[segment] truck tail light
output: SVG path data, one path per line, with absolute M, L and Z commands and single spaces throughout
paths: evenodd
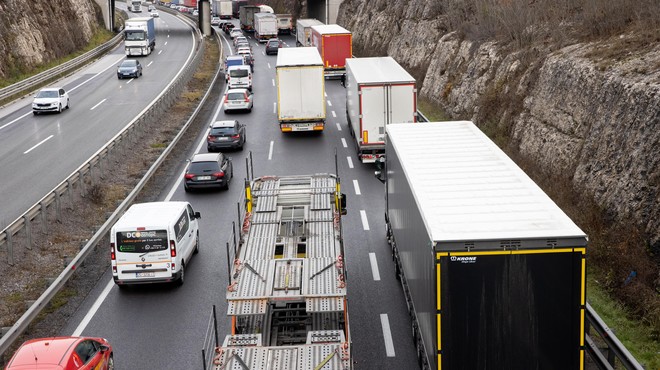
M 174 240 L 170 240 L 170 251 L 171 257 L 176 257 L 177 254 L 176 249 L 175 241 Z M 174 263 L 172 265 L 174 268 Z

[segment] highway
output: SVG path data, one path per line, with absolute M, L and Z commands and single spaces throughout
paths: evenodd
M 120 291 L 113 283 L 109 269 L 60 335 L 103 336 L 114 346 L 116 368 L 122 369 L 202 369 L 201 351 L 211 306 L 217 305 L 220 341 L 230 332 L 230 320 L 226 315 L 225 293 L 228 279 L 225 244 L 231 234 L 231 223 L 236 220 L 236 204 L 243 190 L 246 156 L 252 153 L 255 176 L 305 174 L 335 171 L 335 149 L 338 154 L 338 171 L 347 200 L 348 213 L 343 219 L 346 254 L 349 318 L 355 369 L 413 369 L 418 367 L 406 305 L 400 285 L 394 276 L 394 269 L 385 235 L 383 185 L 373 176 L 374 166 L 358 163 L 345 120 L 345 91 L 338 80 L 326 80 L 327 106 L 326 130 L 320 134 L 284 134 L 279 131 L 276 114 L 275 67 L 277 56 L 264 56 L 264 46 L 250 39 L 255 57 L 254 88 L 255 106 L 251 113 L 225 114 L 216 106 L 215 120 L 236 119 L 247 125 L 247 143 L 244 151 L 229 152 L 233 160 L 235 177 L 228 191 L 185 193 L 181 181 L 185 163 L 181 163 L 176 176 L 159 199 L 189 201 L 202 215 L 200 226 L 201 251 L 186 266 L 186 283 L 180 287 L 155 285 L 134 287 Z M 195 152 L 206 152 L 205 133 L 200 131 Z M 292 36 L 283 36 L 286 46 L 296 46 Z M 225 51 L 233 50 L 225 43 Z
M 174 79 L 192 55 L 194 47 L 193 33 L 190 27 L 172 15 L 163 12 L 162 17 L 156 19 L 156 49 L 150 56 L 138 58 L 144 69 L 143 76 L 138 79 L 117 80 L 116 67 L 125 57 L 123 43 L 115 50 L 89 66 L 57 83 L 69 92 L 71 108 L 60 113 L 33 115 L 31 111 L 31 96 L 0 109 L 0 205 L 0 230 L 7 226 L 73 172 L 145 109 Z

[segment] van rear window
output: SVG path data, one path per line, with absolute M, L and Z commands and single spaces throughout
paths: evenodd
M 142 253 L 168 249 L 168 239 L 166 230 L 150 230 L 148 231 L 140 231 L 118 232 L 116 236 L 117 244 L 117 251 L 125 253 Z
M 247 77 L 248 75 L 248 70 L 246 69 L 237 69 L 235 70 L 231 70 L 230 72 L 230 76 L 233 77 Z

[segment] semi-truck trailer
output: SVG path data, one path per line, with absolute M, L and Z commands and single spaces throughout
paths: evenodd
M 312 31 L 312 43 L 318 50 L 324 64 L 326 75 L 331 77 L 344 74 L 346 59 L 352 57 L 352 33 L 341 26 L 334 24 L 329 25 L 316 25 L 311 27 Z
M 254 15 L 260 12 L 260 8 L 257 6 L 245 5 L 240 7 L 240 16 L 239 20 L 240 22 L 240 26 L 243 31 L 250 32 L 254 32 Z
M 585 351 L 586 261 L 587 236 L 514 162 L 470 121 L 407 124 L 386 125 L 385 187 L 387 237 L 411 316 L 414 340 L 422 369 L 496 369 L 519 370 L 583 369 Z
M 240 7 L 247 5 L 248 5 L 248 0 L 232 0 L 232 14 L 234 18 L 238 19 L 240 15 Z
M 291 14 L 277 14 L 277 21 L 278 33 L 283 34 L 291 34 L 292 32 L 293 27 L 292 18 Z
M 125 40 L 125 54 L 129 56 L 138 55 L 149 55 L 154 50 L 156 41 L 154 21 L 154 18 L 150 17 L 140 17 L 136 18 L 126 19 L 124 32 Z
M 271 38 L 276 38 L 278 33 L 277 22 L 277 18 L 274 14 L 270 13 L 255 13 L 254 16 L 254 24 L 255 38 L 261 43 L 265 43 Z
M 312 39 L 312 31 L 311 27 L 317 25 L 324 25 L 320 20 L 314 19 L 308 18 L 310 19 L 298 19 L 296 22 L 296 42 L 297 46 L 309 47 L 313 46 Z
M 215 7 L 214 11 L 217 16 L 222 19 L 231 19 L 232 17 L 232 1 L 228 0 L 215 0 L 214 3 Z
M 229 278 L 226 293 L 227 315 L 231 317 L 231 332 L 213 352 L 212 369 L 217 370 L 233 369 L 352 370 L 352 363 L 347 294 L 346 263 L 341 229 L 342 223 L 341 217 L 345 212 L 345 198 L 340 194 L 340 178 L 331 173 L 295 176 L 269 176 L 247 181 L 245 192 L 238 204 L 245 204 L 238 242 L 227 243 Z
M 391 57 L 374 57 L 372 58 L 352 58 L 346 60 L 346 109 L 349 131 L 354 140 L 358 158 L 364 163 L 375 163 L 385 153 L 385 126 L 392 123 L 411 123 L 416 122 L 416 81 L 410 74 Z
M 316 48 L 310 47 L 298 47 L 296 48 L 280 48 L 278 54 L 276 68 L 277 108 L 279 125 L 282 132 L 299 131 L 323 131 L 325 124 L 326 112 L 325 85 L 323 64 Z

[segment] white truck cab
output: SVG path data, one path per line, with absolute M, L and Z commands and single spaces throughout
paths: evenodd
M 176 282 L 183 285 L 185 268 L 191 257 L 199 251 L 199 233 L 198 220 L 201 216 L 199 212 L 195 212 L 189 202 L 177 202 L 171 201 L 134 204 L 126 212 L 113 226 L 110 233 L 112 274 L 116 284 L 120 286 L 135 284 L 163 282 Z

